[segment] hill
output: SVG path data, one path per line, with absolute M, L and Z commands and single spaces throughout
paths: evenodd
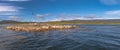
M 34 23 L 47 24 L 120 24 L 120 19 L 100 19 L 98 20 L 67 20 L 59 21 L 55 21 L 41 22 L 23 22 L 10 20 L 6 20 L 0 21 L 0 25 L 1 23 L 4 24 L 12 24 L 10 23 L 14 24 L 18 24 L 27 23 L 25 24 L 30 23 Z
M 9 20 L 3 20 L 1 21 L 0 22 L 1 24 L 12 23 L 19 23 L 19 21 Z
M 56 24 L 120 24 L 120 19 L 101 19 L 97 20 L 70 20 L 58 21 L 45 22 L 45 23 Z

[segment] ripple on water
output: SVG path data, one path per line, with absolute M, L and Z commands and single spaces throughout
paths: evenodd
M 1 29 L 0 30 L 1 31 L 0 34 L 0 49 L 3 50 L 120 50 L 120 38 L 119 34 L 120 36 L 120 31 L 118 30 L 120 26 L 112 26 L 114 25 L 106 26 L 102 26 L 88 25 L 85 25 L 81 26 L 81 28 L 66 30 L 58 30 L 46 32 L 20 32 L 8 31 Z

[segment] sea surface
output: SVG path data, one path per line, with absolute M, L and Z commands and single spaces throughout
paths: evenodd
M 120 50 L 120 25 L 77 25 L 81 27 L 79 28 L 72 29 L 62 30 L 52 30 L 48 32 L 17 32 L 9 30 L 7 30 L 3 29 L 4 25 L 2 26 L 0 26 L 0 50 Z

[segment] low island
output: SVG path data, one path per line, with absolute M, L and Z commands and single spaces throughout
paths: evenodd
M 70 29 L 75 28 L 79 28 L 79 26 L 71 25 L 57 25 L 53 24 L 55 25 L 51 24 L 53 25 L 49 24 L 40 24 L 34 23 L 30 23 L 28 24 L 19 24 L 18 26 L 18 24 L 10 26 L 6 26 L 5 29 L 10 30 L 16 31 L 20 31 L 33 32 L 37 32 L 44 31 L 57 30 Z

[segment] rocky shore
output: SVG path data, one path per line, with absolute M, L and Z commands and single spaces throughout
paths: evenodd
M 10 26 L 6 26 L 5 29 L 10 30 L 17 31 L 21 31 L 34 32 L 46 31 L 55 30 L 67 29 L 78 28 L 78 26 L 68 25 L 57 25 L 43 24 L 38 24 L 34 23 L 36 24 L 22 24 Z

